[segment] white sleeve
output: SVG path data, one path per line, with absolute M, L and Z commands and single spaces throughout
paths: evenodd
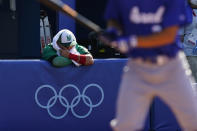
M 76 50 L 76 46 L 74 46 L 70 51 L 70 53 L 80 55 L 80 53 Z M 76 66 L 80 66 L 82 64 L 77 63 L 76 61 L 72 60 L 72 61 Z

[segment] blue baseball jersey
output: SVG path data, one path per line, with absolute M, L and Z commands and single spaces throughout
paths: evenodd
M 128 36 L 128 37 L 132 35 L 141 36 L 145 36 L 150 35 L 154 33 L 160 32 L 164 29 L 171 26 L 177 25 L 181 26 L 186 24 L 186 13 L 185 0 L 109 0 L 107 6 L 105 14 L 106 21 L 112 19 L 117 21 L 122 25 L 123 31 L 123 36 Z M 128 56 L 133 57 L 154 57 L 162 54 L 170 56 L 175 56 L 177 51 L 181 48 L 177 47 L 176 40 L 173 43 L 163 46 L 155 48 L 135 48 L 131 50 L 128 54 Z

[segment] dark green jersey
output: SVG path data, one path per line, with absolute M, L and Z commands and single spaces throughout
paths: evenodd
M 44 50 L 43 48 L 42 58 L 45 60 L 50 60 L 50 58 L 52 58 L 53 56 L 53 58 L 57 56 L 58 56 L 57 53 L 57 51 L 53 48 L 52 44 L 47 44 L 49 45 L 45 46 Z
M 71 64 L 72 62 L 71 60 L 62 56 L 58 56 L 57 51 L 53 48 L 52 44 L 48 44 L 43 50 L 42 57 L 43 59 L 48 61 L 50 62 L 55 66 L 61 67 L 64 66 Z M 90 54 L 90 52 L 84 47 L 80 45 L 76 44 L 75 47 L 77 51 L 81 54 Z

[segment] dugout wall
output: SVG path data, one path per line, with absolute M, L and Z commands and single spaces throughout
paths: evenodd
M 53 68 L 48 62 L 40 60 L 1 60 L 0 63 L 1 66 L 0 75 L 0 130 L 5 131 L 57 131 L 112 131 L 109 125 L 110 120 L 114 118 L 115 112 L 115 105 L 122 72 L 123 67 L 127 61 L 126 59 L 96 59 L 93 66 L 85 66 L 75 67 L 73 64 L 64 68 Z M 153 103 L 150 112 L 147 117 L 143 131 L 179 131 L 181 130 L 169 108 L 163 102 L 157 98 Z

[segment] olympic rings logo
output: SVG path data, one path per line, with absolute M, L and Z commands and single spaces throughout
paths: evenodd
M 48 113 L 52 118 L 57 119 L 61 119 L 65 117 L 68 114 L 69 110 L 70 109 L 73 115 L 77 118 L 84 118 L 88 117 L 91 113 L 93 108 L 97 107 L 103 102 L 104 98 L 104 94 L 103 89 L 97 84 L 93 84 L 93 83 L 88 85 L 83 89 L 82 93 L 82 95 L 76 85 L 70 84 L 68 84 L 62 87 L 58 94 L 54 88 L 52 86 L 48 85 L 43 85 L 38 88 L 35 93 L 35 100 L 38 106 L 47 110 Z M 86 95 L 86 91 L 91 87 L 95 87 L 98 88 L 101 93 L 101 98 L 98 103 L 94 104 L 93 105 L 92 101 L 89 96 Z M 38 93 L 42 90 L 44 90 L 44 88 L 49 88 L 54 94 L 48 101 L 46 105 L 42 105 L 38 99 Z M 52 114 L 50 108 L 51 108 L 55 105 L 57 100 L 59 100 L 60 104 L 67 109 L 65 111 L 62 115 L 59 116 Z M 78 95 L 73 98 L 70 104 L 69 103 L 66 97 L 62 96 L 62 92 L 67 88 L 71 88 L 75 89 Z M 79 115 L 75 112 L 74 107 L 76 107 L 79 103 L 82 100 L 85 104 L 85 105 L 89 107 L 89 111 L 84 115 Z

